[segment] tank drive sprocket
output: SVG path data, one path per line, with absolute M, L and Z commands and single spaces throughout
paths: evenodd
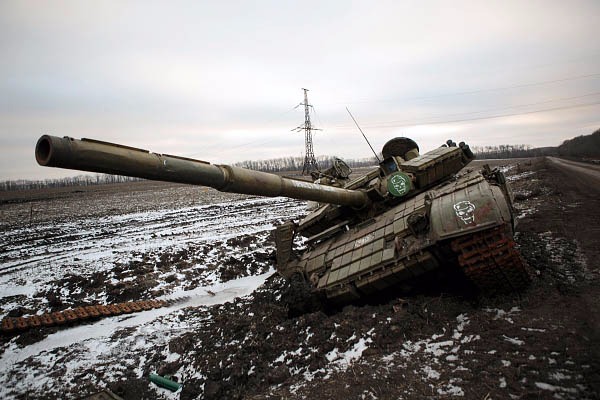
M 500 226 L 454 239 L 451 244 L 451 248 L 458 256 L 458 262 L 466 276 L 475 284 L 482 293 L 489 294 L 507 293 L 521 290 L 528 286 L 531 281 L 531 274 L 528 267 L 515 247 L 515 242 L 507 233 L 507 226 Z

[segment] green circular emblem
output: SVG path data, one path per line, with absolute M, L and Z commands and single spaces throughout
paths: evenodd
M 400 197 L 405 195 L 412 189 L 411 180 L 408 175 L 401 172 L 396 172 L 389 177 L 387 183 L 388 190 L 392 195 L 396 197 Z

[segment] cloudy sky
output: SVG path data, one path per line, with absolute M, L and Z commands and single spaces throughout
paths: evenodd
M 0 5 L 0 180 L 68 176 L 76 173 L 38 167 L 32 151 L 40 134 L 92 138 L 219 163 L 304 155 L 304 135 L 290 130 L 303 123 L 302 88 L 309 88 L 309 102 L 314 105 L 313 124 L 320 129 L 314 137 L 315 154 L 350 158 L 369 157 L 370 151 L 344 108 L 348 106 L 377 150 L 394 136 L 410 136 L 428 151 L 450 138 L 475 145 L 526 144 L 537 146 L 559 145 L 563 140 L 600 128 L 600 43 L 598 37 L 599 1 L 292 1 L 6 1 Z

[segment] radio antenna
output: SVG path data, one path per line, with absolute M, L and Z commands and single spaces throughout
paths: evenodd
M 347 106 L 346 109 L 348 113 L 354 122 L 364 138 L 371 149 L 376 158 L 379 164 L 381 161 L 371 145 L 369 141 L 362 130 L 357 122 L 353 116 Z

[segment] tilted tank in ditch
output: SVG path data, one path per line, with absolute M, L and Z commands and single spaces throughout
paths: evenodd
M 386 143 L 382 151 L 383 159 L 378 168 L 353 180 L 342 179 L 343 187 L 324 185 L 226 165 L 214 165 L 203 161 L 157 153 L 125 146 L 88 139 L 62 138 L 44 135 L 37 142 L 35 156 L 39 165 L 137 177 L 154 180 L 209 186 L 221 191 L 271 197 L 282 196 L 316 202 L 320 205 L 300 221 L 288 221 L 277 227 L 275 232 L 277 271 L 287 279 L 300 276 L 318 293 L 335 303 L 341 304 L 368 297 L 415 281 L 436 271 L 458 268 L 474 284 L 485 293 L 516 291 L 525 287 L 530 279 L 527 268 L 516 249 L 513 238 L 514 220 L 511 192 L 502 172 L 485 167 L 480 170 L 464 168 L 474 157 L 467 145 L 452 143 L 420 155 L 417 144 L 409 138 L 395 138 Z M 294 248 L 296 234 L 305 238 L 300 249 Z

